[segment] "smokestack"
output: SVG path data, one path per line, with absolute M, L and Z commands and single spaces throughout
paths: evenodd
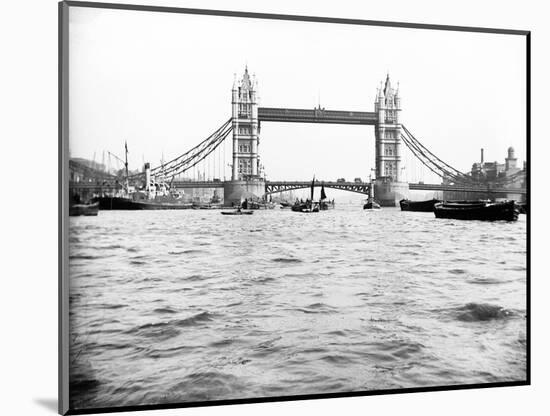
M 144 164 L 145 178 L 145 190 L 148 191 L 150 190 L 150 183 L 151 177 L 150 166 L 150 162 L 149 164 L 148 162 Z
M 481 164 L 485 163 L 484 162 L 484 150 L 485 149 L 481 148 Z

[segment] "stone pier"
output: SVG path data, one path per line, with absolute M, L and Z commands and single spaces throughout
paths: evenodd
M 409 187 L 408 183 L 404 182 L 395 182 L 382 179 L 383 180 L 376 180 L 374 184 L 374 199 L 379 202 L 381 206 L 390 207 L 399 206 L 399 201 L 402 199 L 408 198 L 409 194 Z
M 236 180 L 234 181 L 228 181 L 224 183 L 224 205 L 230 207 L 230 206 L 239 205 L 242 200 L 249 198 L 258 199 L 265 195 L 265 181 L 261 180 Z

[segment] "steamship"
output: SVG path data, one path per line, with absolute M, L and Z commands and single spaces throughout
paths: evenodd
M 145 186 L 143 190 L 130 191 L 128 172 L 128 150 L 126 142 L 125 144 L 125 158 L 124 162 L 126 174 L 124 189 L 119 193 L 112 195 L 105 195 L 97 197 L 92 200 L 93 203 L 98 203 L 100 210 L 170 210 L 191 209 L 193 204 L 184 202 L 183 195 L 176 191 L 171 189 L 169 185 L 163 182 L 158 183 L 151 178 L 150 164 L 146 162 L 144 167 L 145 173 Z

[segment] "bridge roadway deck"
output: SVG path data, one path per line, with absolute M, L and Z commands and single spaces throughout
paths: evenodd
M 409 190 L 436 191 L 467 192 L 485 194 L 515 194 L 526 195 L 526 189 L 521 189 L 478 187 L 459 185 L 423 184 L 409 183 Z M 366 182 L 341 182 L 315 181 L 315 187 L 319 187 L 323 185 L 328 188 L 344 190 L 358 193 L 367 194 L 370 184 Z M 306 188 L 311 187 L 311 181 L 268 181 L 266 184 L 266 193 L 268 194 Z M 70 182 L 69 189 L 84 191 L 107 191 L 121 188 L 120 184 L 89 182 Z M 224 188 L 224 182 L 220 181 L 173 181 L 172 186 L 179 189 L 204 188 Z
M 327 188 L 342 190 L 369 195 L 370 183 L 364 182 L 340 182 L 320 181 L 316 180 L 314 183 L 314 187 L 319 187 L 323 186 Z M 312 181 L 270 181 L 266 183 L 266 194 L 269 194 L 294 190 L 308 188 L 312 185 Z
M 377 114 L 373 112 L 349 111 L 344 111 L 326 110 L 321 108 L 311 109 L 271 108 L 273 107 L 258 107 L 258 121 L 283 122 L 318 123 L 333 124 L 348 124 L 375 125 L 377 122 Z

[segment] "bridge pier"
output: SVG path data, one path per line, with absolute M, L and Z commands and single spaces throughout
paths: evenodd
M 408 198 L 409 194 L 409 184 L 405 182 L 397 182 L 389 181 L 386 179 L 379 179 L 375 180 L 374 187 L 374 199 L 379 202 L 381 206 L 390 207 L 398 206 L 398 203 L 401 199 Z
M 266 189 L 264 180 L 258 179 L 260 180 L 242 180 L 228 181 L 224 182 L 224 205 L 229 207 L 239 205 L 241 201 L 247 198 L 261 198 L 265 195 Z

